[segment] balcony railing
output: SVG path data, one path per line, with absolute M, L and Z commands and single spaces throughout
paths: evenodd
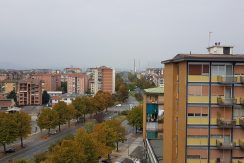
M 244 163 L 244 160 L 238 160 L 238 163 Z
M 146 130 L 149 131 L 158 131 L 158 122 L 147 122 L 146 125 Z
M 234 148 L 235 148 L 236 144 L 235 142 L 225 142 L 222 140 L 217 139 L 216 142 L 216 147 L 219 149 L 223 149 L 230 150 Z
M 237 83 L 244 84 L 244 76 L 237 76 L 236 79 L 237 79 Z
M 237 78 L 231 75 L 226 75 L 228 76 L 217 76 L 217 82 L 219 83 L 228 84 L 235 83 L 237 80 Z
M 244 117 L 240 117 L 242 118 L 239 118 L 239 124 L 243 129 L 244 127 Z
M 222 105 L 232 105 L 236 104 L 237 100 L 234 98 L 229 98 L 221 97 L 217 97 L 217 104 Z
M 242 150 L 244 150 L 244 139 L 240 139 L 239 141 L 239 145 Z
M 217 121 L 217 125 L 222 128 L 233 128 L 236 124 L 236 120 L 233 120 L 227 121 L 221 118 L 218 118 Z

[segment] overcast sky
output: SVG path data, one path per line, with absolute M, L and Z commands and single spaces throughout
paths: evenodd
M 211 44 L 217 41 L 223 44 L 230 44 L 235 46 L 234 53 L 244 53 L 244 0 L 0 0 L 0 68 L 63 68 L 72 65 L 75 67 L 91 67 L 103 65 L 121 69 L 133 69 L 133 59 L 136 59 L 137 67 L 140 61 L 141 68 L 150 67 L 161 67 L 160 61 L 174 57 L 177 53 L 207 53 L 206 48 L 208 44 L 208 33 L 212 31 Z

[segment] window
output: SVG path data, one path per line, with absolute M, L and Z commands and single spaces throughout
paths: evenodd
M 207 64 L 189 64 L 189 75 L 209 75 L 209 65 Z

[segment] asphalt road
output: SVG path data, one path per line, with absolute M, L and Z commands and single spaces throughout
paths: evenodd
M 40 133 L 29 138 L 25 141 L 25 143 L 26 147 L 14 153 L 8 155 L 1 159 L 0 160 L 1 163 L 8 163 L 9 160 L 27 159 L 31 159 L 36 154 L 46 151 L 50 145 L 61 139 L 70 134 L 74 134 L 75 133 L 77 129 L 81 127 L 81 125 L 76 125 L 78 126 L 72 126 L 69 128 L 65 128 L 61 130 L 62 131 L 56 134 L 57 135 L 52 135 L 46 139 L 41 139 L 41 135 L 46 135 Z

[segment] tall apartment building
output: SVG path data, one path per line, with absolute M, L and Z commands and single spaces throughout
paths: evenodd
M 18 103 L 20 106 L 29 105 L 42 105 L 42 81 L 40 80 L 34 79 L 31 79 L 27 80 L 21 80 L 18 82 L 17 93 L 17 99 Z
M 153 163 L 162 163 L 163 161 L 163 115 L 164 111 L 163 107 L 164 103 L 164 88 L 162 87 L 158 87 L 154 88 L 144 89 L 143 108 L 143 139 L 147 155 L 148 161 L 148 162 Z
M 72 94 L 85 94 L 88 89 L 88 78 L 86 74 L 76 73 L 72 74 L 67 74 L 67 93 Z
M 96 68 L 90 68 L 87 73 L 89 77 L 89 89 L 92 94 L 96 94 L 99 90 L 101 90 L 105 92 L 108 92 L 112 94 L 115 93 L 115 71 L 114 69 L 103 66 L 102 67 Z
M 61 90 L 61 74 L 44 73 L 36 73 L 31 76 L 32 79 L 36 79 L 41 80 L 43 81 L 42 90 L 42 91 L 46 90 L 47 91 L 56 91 Z
M 164 162 L 169 163 L 240 163 L 244 162 L 244 55 L 233 55 L 233 46 L 222 46 L 218 43 L 213 46 L 208 48 L 209 54 L 178 54 L 172 59 L 161 62 L 165 64 L 164 75 L 165 79 L 164 126 Z

